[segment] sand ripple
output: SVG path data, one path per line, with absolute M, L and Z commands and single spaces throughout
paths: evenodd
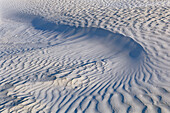
M 104 113 L 140 113 L 166 113 L 170 112 L 170 56 L 169 52 L 170 48 L 170 8 L 168 0 L 149 0 L 139 1 L 99 0 L 65 0 L 67 1 L 53 0 L 0 0 L 1 9 L 0 16 L 0 112 L 4 113 L 13 112 L 21 113 L 36 112 L 43 112 L 48 113 L 52 112 L 62 113 L 66 112 L 70 113 L 74 112 L 93 113 L 97 112 Z

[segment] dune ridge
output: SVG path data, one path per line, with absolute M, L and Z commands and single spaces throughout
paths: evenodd
M 5 113 L 11 112 L 24 113 L 30 112 L 61 113 L 66 112 L 70 113 L 74 112 L 93 113 L 135 113 L 139 112 L 144 113 L 166 113 L 170 112 L 170 56 L 169 52 L 170 48 L 170 25 L 170 8 L 168 0 L 152 0 L 146 1 L 136 0 L 76 0 L 74 1 L 68 0 L 0 0 L 0 21 L 0 112 Z

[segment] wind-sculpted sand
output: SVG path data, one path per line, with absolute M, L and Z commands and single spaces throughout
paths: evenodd
M 30 113 L 82 113 L 136 113 L 170 113 L 170 33 L 170 4 L 169 0 L 127 0 L 123 1 L 119 0 L 1 0 L 0 3 L 0 112 L 5 113 Z

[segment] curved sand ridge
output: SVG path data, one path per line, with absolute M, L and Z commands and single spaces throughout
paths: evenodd
M 128 112 L 136 113 L 137 112 L 166 113 L 170 112 L 170 102 L 169 98 L 170 94 L 170 82 L 169 75 L 170 65 L 169 44 L 170 31 L 169 23 L 170 11 L 167 1 L 150 1 L 150 5 L 146 0 L 141 8 L 139 4 L 143 1 L 127 1 L 123 2 L 115 1 L 96 1 L 78 1 L 74 2 L 69 0 L 63 1 L 48 1 L 44 0 L 14 1 L 12 0 L 6 1 L 0 1 L 3 6 L 1 11 L 2 17 L 0 31 L 0 81 L 0 111 L 5 112 L 79 112 L 117 112 L 121 113 Z M 130 7 L 129 4 L 133 8 L 125 8 L 124 6 Z M 7 2 L 10 6 L 6 6 Z M 129 3 L 128 6 L 124 4 Z

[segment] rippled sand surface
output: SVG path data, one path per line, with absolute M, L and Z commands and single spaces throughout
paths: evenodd
M 1 0 L 0 3 L 0 112 L 5 113 L 95 113 L 170 113 L 170 0 Z

